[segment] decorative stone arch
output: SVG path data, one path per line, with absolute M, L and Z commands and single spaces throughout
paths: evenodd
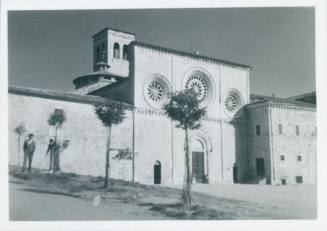
M 209 161 L 209 155 L 212 151 L 212 143 L 210 137 L 207 136 L 203 131 L 199 130 L 196 131 L 192 131 L 190 136 L 189 137 L 190 165 L 191 169 L 190 169 L 192 174 L 193 172 L 193 166 L 194 166 L 193 162 L 194 156 L 193 158 L 193 153 L 196 153 L 203 152 L 204 161 L 203 159 L 203 161 L 204 175 L 207 176 L 208 181 L 210 181 Z
M 216 95 L 216 90 L 215 83 L 211 75 L 208 71 L 203 68 L 199 66 L 195 66 L 188 69 L 185 73 L 182 79 L 182 85 L 181 89 L 185 89 L 189 87 L 192 85 L 198 86 L 197 88 L 201 89 L 202 87 L 202 91 L 199 96 L 200 97 L 200 101 L 202 106 L 206 106 L 211 103 L 214 102 Z M 199 84 L 195 83 L 198 82 Z
M 161 108 L 163 104 L 167 102 L 168 101 L 168 97 L 170 93 L 172 90 L 172 88 L 168 80 L 163 76 L 159 74 L 152 74 L 145 79 L 143 86 L 143 94 L 144 98 L 148 105 L 152 107 L 153 108 Z

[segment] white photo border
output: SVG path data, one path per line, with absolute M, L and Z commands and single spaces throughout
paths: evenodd
M 322 0 L 204 0 L 155 0 L 88 0 L 2 0 L 1 5 L 1 45 L 0 54 L 1 58 L 0 93 L 0 145 L 1 149 L 0 156 L 0 230 L 58 230 L 137 230 L 215 230 L 288 230 L 327 230 L 326 212 L 327 200 L 327 170 L 326 166 L 327 160 L 326 148 L 327 138 L 326 124 L 327 120 L 327 80 L 326 68 L 327 64 L 326 55 L 326 1 Z M 317 115 L 318 138 L 317 142 L 318 176 L 318 218 L 314 220 L 248 220 L 226 221 L 81 221 L 37 222 L 9 221 L 8 182 L 8 27 L 8 10 L 51 10 L 118 9 L 173 8 L 216 8 L 239 7 L 309 7 L 315 7 L 316 69 Z

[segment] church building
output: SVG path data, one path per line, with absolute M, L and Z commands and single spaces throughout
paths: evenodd
M 190 131 L 190 163 L 192 175 L 196 183 L 255 183 L 279 185 L 290 184 L 316 184 L 316 92 L 282 99 L 274 96 L 251 95 L 249 81 L 251 73 L 251 66 L 219 59 L 162 47 L 136 41 L 136 34 L 110 28 L 106 28 L 93 36 L 93 72 L 76 78 L 73 82 L 75 89 L 70 92 L 63 92 L 14 86 L 9 86 L 9 137 L 10 165 L 22 165 L 22 144 L 17 143 L 18 135 L 14 132 L 17 126 L 23 123 L 29 133 L 35 134 L 36 148 L 32 167 L 47 169 L 49 161 L 45 156 L 48 140 L 54 136 L 54 128 L 47 123 L 48 116 L 54 111 L 65 114 L 67 118 L 59 132 L 60 139 L 69 141 L 69 147 L 62 152 L 61 159 L 62 171 L 99 176 L 104 176 L 106 141 L 105 129 L 95 114 L 94 105 L 115 101 L 122 102 L 126 109 L 126 119 L 120 124 L 112 128 L 112 156 L 110 174 L 112 178 L 148 184 L 182 184 L 184 177 L 184 168 L 185 136 L 183 130 L 175 127 L 176 124 L 169 119 L 162 109 L 163 104 L 167 103 L 171 92 L 177 92 L 186 89 L 194 89 L 202 107 L 207 107 L 207 115 L 201 122 L 201 129 Z M 131 153 L 132 158 L 118 160 L 115 156 L 121 149 Z

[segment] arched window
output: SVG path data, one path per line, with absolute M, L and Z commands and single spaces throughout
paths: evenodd
M 100 56 L 101 56 L 100 52 L 100 48 L 98 45 L 96 48 L 96 56 L 95 59 L 97 64 L 100 60 Z
M 107 62 L 107 48 L 106 44 L 102 44 L 101 53 L 101 61 L 106 62 Z
M 114 56 L 112 57 L 116 58 L 120 58 L 120 47 L 118 43 L 114 43 Z
M 123 47 L 123 60 L 128 60 L 128 47 L 129 46 L 125 45 Z

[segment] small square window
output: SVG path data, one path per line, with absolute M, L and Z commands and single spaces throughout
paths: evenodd
M 281 155 L 280 158 L 281 161 L 284 161 L 285 160 L 285 156 L 283 155 Z
M 260 125 L 256 125 L 256 135 L 260 136 Z
M 302 176 L 296 176 L 296 183 L 299 184 L 303 183 L 303 179 Z
M 283 128 L 282 124 L 279 124 L 278 127 L 279 134 L 282 135 L 283 133 Z
M 300 134 L 300 129 L 299 125 L 296 125 L 296 136 L 299 136 Z
M 286 179 L 282 179 L 281 182 L 282 185 L 286 185 Z
M 302 160 L 302 156 L 300 155 L 297 156 L 297 161 L 301 162 Z

